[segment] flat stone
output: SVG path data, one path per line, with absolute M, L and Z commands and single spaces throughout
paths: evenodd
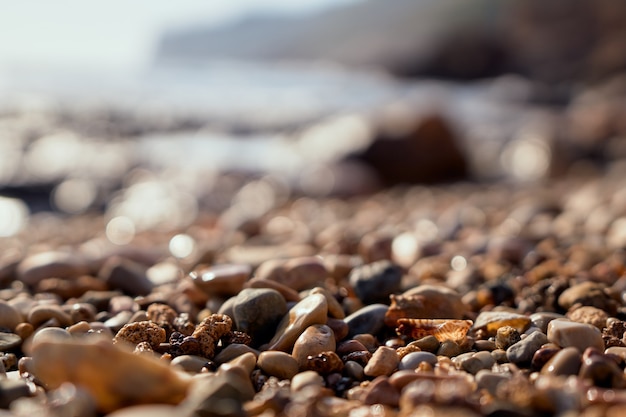
M 400 370 L 408 369 L 409 370 L 415 370 L 423 361 L 433 366 L 437 364 L 437 356 L 430 352 L 424 352 L 412 352 L 404 356 L 400 361 L 398 368 Z
M 550 322 L 548 326 L 548 340 L 563 348 L 572 346 L 582 352 L 589 347 L 593 347 L 601 351 L 605 350 L 601 332 L 593 325 L 582 323 L 578 323 L 564 319 L 557 319 Z
M 234 323 L 237 330 L 242 331 L 250 335 L 254 346 L 258 346 L 266 341 L 273 335 L 276 328 L 280 321 L 287 312 L 287 306 L 285 300 L 281 294 L 274 290 L 270 289 L 244 289 L 237 296 L 233 302 L 232 306 Z
M 273 259 L 265 262 L 259 266 L 255 272 L 255 276 L 262 279 L 273 280 L 297 291 L 308 289 L 323 283 L 328 276 L 328 273 L 320 257 L 300 257 L 287 260 Z
M 506 351 L 506 357 L 512 363 L 525 365 L 530 364 L 535 353 L 541 346 L 548 342 L 548 338 L 543 332 L 536 331 L 510 347 Z
M 311 294 L 298 303 L 289 310 L 288 314 L 283 317 L 273 338 L 269 343 L 270 347 L 269 350 L 279 350 L 287 352 L 291 350 L 296 340 L 308 327 L 317 324 L 325 324 L 327 320 L 327 314 L 328 310 L 326 298 L 321 294 Z
M 23 380 L 4 379 L 0 379 L 0 408 L 4 409 L 8 409 L 11 403 L 16 400 L 23 397 L 27 397 L 33 394 L 28 384 Z
M 8 329 L 14 331 L 17 325 L 24 321 L 21 314 L 18 309 L 3 300 L 0 300 L 0 327 Z
M 291 379 L 297 374 L 299 369 L 298 362 L 293 356 L 281 351 L 266 351 L 260 353 L 257 362 L 257 366 L 265 373 L 270 376 L 274 376 L 280 379 Z
M 48 389 L 56 389 L 64 383 L 69 382 L 82 387 L 91 393 L 100 411 L 106 413 L 111 412 L 126 406 L 149 403 L 178 404 L 185 398 L 190 382 L 162 361 L 145 355 L 134 355 L 128 350 L 117 347 L 105 340 L 90 339 L 66 341 L 42 341 L 33 345 L 32 360 L 32 367 L 35 377 L 44 383 Z
M 71 253 L 56 251 L 44 252 L 28 256 L 21 261 L 16 270 L 18 279 L 28 285 L 34 286 L 45 278 L 65 278 L 70 279 L 89 274 L 91 270 L 86 259 Z
M 376 378 L 367 386 L 365 395 L 363 399 L 365 405 L 381 404 L 393 407 L 397 407 L 399 403 L 400 395 L 399 391 L 389 382 L 389 378 L 383 375 Z
M 505 326 L 509 326 L 515 328 L 518 332 L 522 333 L 530 326 L 531 322 L 530 317 L 521 314 L 505 311 L 484 311 L 479 314 L 474 322 L 473 329 L 476 330 L 483 330 L 489 335 L 496 335 L 498 329 Z
M 581 367 L 582 355 L 578 349 L 574 347 L 567 347 L 560 350 L 542 367 L 541 372 L 542 374 L 557 375 L 563 376 L 564 375 L 577 375 Z
M 399 291 L 403 273 L 400 267 L 387 260 L 382 260 L 354 268 L 351 272 L 349 278 L 349 282 L 358 298 L 365 304 L 380 303 L 386 303 L 391 294 Z
M 382 330 L 385 326 L 385 315 L 388 309 L 388 306 L 384 304 L 374 304 L 363 307 L 345 318 L 345 322 L 348 324 L 349 330 L 348 337 L 352 337 L 358 334 L 376 334 Z
M 252 269 L 249 265 L 243 264 L 224 264 L 220 265 L 215 265 L 190 272 L 189 276 L 197 287 L 209 294 L 221 296 L 230 296 L 237 295 L 243 288 L 244 284 L 251 275 Z
M 21 345 L 22 341 L 21 337 L 19 335 L 12 333 L 0 332 L 0 352 L 8 351 L 17 347 Z
M 558 301 L 559 306 L 565 310 L 568 310 L 576 304 L 581 304 L 585 306 L 592 306 L 613 314 L 617 307 L 617 303 L 609 296 L 607 288 L 604 284 L 590 281 L 586 281 L 572 286 L 568 288 L 559 296 Z
M 364 370 L 365 375 L 372 377 L 385 376 L 389 376 L 397 368 L 400 361 L 396 352 L 395 349 L 384 346 L 380 346 L 373 354 L 371 358 L 365 367 Z
M 214 360 L 217 364 L 221 364 L 226 363 L 237 358 L 250 353 L 257 357 L 260 353 L 256 350 L 249 346 L 242 344 L 230 344 L 224 348 L 215 356 Z
M 475 379 L 479 389 L 486 389 L 490 394 L 495 396 L 497 392 L 498 387 L 503 384 L 511 378 L 511 374 L 501 373 L 495 372 L 488 370 L 484 369 L 477 372 Z

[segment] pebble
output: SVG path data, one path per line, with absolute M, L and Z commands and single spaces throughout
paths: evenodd
M 326 298 L 328 307 L 328 315 L 333 318 L 338 319 L 345 319 L 345 313 L 343 308 L 335 296 L 326 289 L 321 287 L 314 287 L 308 294 L 322 294 Z
M 344 365 L 344 373 L 349 377 L 357 381 L 362 381 L 365 376 L 364 371 L 364 367 L 360 364 L 351 360 L 347 360 Z
M 425 352 L 413 352 L 409 353 L 403 357 L 399 362 L 398 369 L 403 370 L 413 370 L 417 369 L 419 365 L 423 362 L 428 363 L 433 366 L 437 364 L 437 356 L 432 353 L 424 351 Z
M 475 377 L 476 383 L 480 389 L 486 389 L 490 394 L 495 396 L 497 393 L 498 387 L 502 385 L 511 378 L 510 374 L 495 372 L 486 369 L 482 369 L 477 372 Z
M 391 325 L 400 318 L 439 319 L 462 319 L 468 309 L 459 293 L 452 289 L 441 285 L 433 285 L 423 284 L 406 291 L 402 295 L 396 296 L 392 296 L 392 301 L 387 318 L 387 324 Z
M 89 264 L 74 253 L 55 251 L 48 251 L 35 254 L 28 256 L 21 261 L 17 267 L 16 272 L 18 279 L 27 285 L 34 286 L 46 278 L 76 278 L 80 276 L 90 274 Z
M 531 322 L 530 317 L 516 313 L 504 311 L 484 311 L 479 314 L 474 322 L 473 329 L 476 331 L 481 330 L 492 336 L 497 334 L 497 330 L 501 327 L 508 326 L 512 327 L 522 334 L 529 326 Z
M 39 305 L 32 308 L 27 317 L 27 321 L 36 328 L 45 322 L 52 319 L 56 320 L 61 327 L 66 327 L 72 324 L 71 316 L 62 310 L 60 306 L 44 304 L 43 305 Z
M 146 275 L 146 268 L 140 264 L 127 259 L 116 257 L 112 257 L 105 262 L 99 270 L 98 277 L 107 284 L 110 288 L 118 289 L 131 296 L 148 295 L 152 290 L 154 285 Z
M 301 370 L 307 367 L 308 357 L 317 355 L 327 351 L 335 351 L 336 347 L 336 343 L 333 332 L 328 326 L 321 324 L 317 324 L 307 327 L 297 339 L 294 344 L 292 354 Z
M 577 375 L 581 366 L 582 354 L 576 347 L 567 347 L 562 349 L 561 349 L 545 364 L 541 370 L 541 374 L 556 375 L 562 376 L 565 375 Z
M 263 288 L 272 289 L 278 291 L 284 298 L 288 302 L 298 302 L 302 300 L 298 292 L 278 282 L 267 279 L 261 278 L 252 278 L 251 280 L 247 281 L 244 285 L 245 288 Z
M 384 304 L 371 304 L 360 309 L 346 317 L 345 321 L 349 328 L 348 337 L 353 337 L 358 334 L 370 334 L 374 335 L 379 333 L 385 326 L 385 316 L 389 307 Z
M 207 366 L 208 362 L 206 358 L 200 356 L 192 355 L 181 355 L 174 358 L 170 363 L 171 366 L 176 366 L 182 369 L 187 372 L 195 373 L 199 373 L 203 367 Z
M 363 403 L 367 405 L 380 404 L 392 407 L 397 407 L 399 403 L 400 394 L 396 388 L 389 382 L 389 378 L 383 374 L 377 377 L 367 386 L 366 393 L 363 399 Z
M 537 350 L 549 340 L 547 336 L 543 333 L 538 331 L 534 332 L 515 344 L 509 347 L 506 351 L 506 357 L 510 362 L 521 365 L 528 365 L 531 363 L 533 356 Z
M 0 328 L 5 328 L 13 331 L 23 320 L 21 313 L 14 307 L 5 301 L 0 299 Z
M 13 349 L 21 345 L 23 339 L 19 335 L 12 333 L 0 332 L 0 352 L 5 352 Z
M 462 350 L 458 343 L 450 340 L 445 340 L 447 341 L 442 342 L 437 351 L 437 356 L 445 356 L 450 358 L 459 355 L 462 351 Z
M 275 259 L 269 260 L 260 265 L 255 272 L 255 276 L 258 278 L 276 281 L 284 285 L 297 291 L 301 291 L 307 289 L 312 288 L 322 283 L 328 277 L 328 273 L 321 258 L 317 257 L 300 257 L 286 260 Z
M 114 411 L 125 406 L 146 403 L 178 404 L 185 398 L 190 380 L 183 378 L 180 374 L 163 362 L 144 355 L 135 355 L 130 352 L 116 347 L 108 341 L 86 339 L 67 341 L 42 341 L 33 345 L 32 364 L 34 375 L 50 389 L 57 388 L 67 381 L 82 387 L 91 393 L 100 411 L 105 413 Z
M 590 306 L 582 306 L 568 312 L 566 316 L 571 320 L 577 322 L 590 324 L 596 327 L 600 330 L 606 327 L 609 316 L 606 312 L 598 308 Z
M 572 346 L 582 352 L 589 347 L 593 347 L 601 351 L 605 350 L 601 332 L 595 327 L 589 324 L 582 323 L 578 323 L 565 319 L 552 320 L 549 324 L 547 334 L 548 340 L 563 348 Z
M 219 265 L 215 265 L 190 272 L 189 276 L 196 286 L 211 295 L 226 296 L 233 296 L 238 294 L 243 288 L 244 284 L 251 275 L 252 269 L 249 265 L 243 264 L 223 264 Z
M 234 344 L 230 344 L 221 350 L 213 359 L 217 364 L 221 364 L 226 363 L 234 359 L 249 354 L 247 353 L 253 354 L 256 358 L 261 353 L 251 347 L 244 344 Z
M 496 334 L 495 345 L 496 348 L 506 350 L 512 345 L 520 341 L 521 340 L 521 336 L 518 330 L 513 327 L 507 325 L 499 328 L 498 329 Z
M 407 346 L 413 345 L 419 348 L 420 350 L 434 353 L 438 350 L 440 346 L 440 342 L 435 336 L 429 335 L 417 340 L 412 342 Z
M 215 374 L 201 374 L 194 380 L 186 399 L 179 407 L 178 415 L 187 416 L 244 416 L 243 404 L 253 399 L 255 392 L 250 376 L 241 366 L 221 366 Z
M 558 298 L 558 305 L 565 310 L 568 310 L 576 304 L 581 304 L 585 306 L 593 306 L 613 314 L 617 307 L 616 302 L 608 294 L 606 286 L 600 283 L 590 281 L 586 281 L 572 286 L 563 291 Z
M 488 352 L 484 351 L 482 352 L 478 352 L 476 353 L 470 352 L 469 356 L 463 360 L 459 361 L 459 364 L 463 370 L 475 376 L 479 371 L 487 369 L 491 369 L 496 362 L 492 355 Z M 457 358 L 458 358 L 464 355 L 458 355 Z
M 155 417 L 170 417 L 179 413 L 180 409 L 172 405 L 156 404 L 150 404 L 146 405 L 140 405 L 123 408 L 111 413 L 107 414 L 107 417 L 148 417 L 146 416 Z
M 327 320 L 327 316 L 328 310 L 326 298 L 321 294 L 311 294 L 298 303 L 289 310 L 288 314 L 284 316 L 278 327 L 274 336 L 269 343 L 269 350 L 279 350 L 287 352 L 292 349 L 293 345 L 302 333 L 310 326 L 317 324 L 325 324 Z
M 358 298 L 365 304 L 382 303 L 387 303 L 391 294 L 399 291 L 403 273 L 400 267 L 387 260 L 382 260 L 354 268 L 350 273 L 349 278 L 349 282 Z
M 398 355 L 394 349 L 384 346 L 380 346 L 373 354 L 371 358 L 365 367 L 364 370 L 365 375 L 372 377 L 385 376 L 389 376 L 398 367 L 399 361 Z
M 130 311 L 121 311 L 114 316 L 108 319 L 103 324 L 114 332 L 117 332 L 122 329 L 125 325 L 130 323 L 133 316 L 133 313 Z M 143 320 L 146 321 L 148 320 Z
M 558 313 L 548 312 L 540 312 L 529 315 L 533 326 L 535 326 L 540 329 L 543 333 L 547 334 L 547 329 L 549 322 L 555 319 L 562 318 L 566 317 L 563 315 Z
M 251 289 L 243 289 L 235 298 L 232 305 L 234 325 L 237 330 L 244 332 L 251 336 L 253 345 L 258 346 L 268 340 L 274 332 L 281 319 L 287 314 L 287 306 L 285 300 L 281 294 L 274 290 L 270 289 Z
M 257 365 L 266 375 L 274 376 L 280 379 L 292 379 L 298 372 L 299 368 L 298 361 L 290 354 L 280 351 L 266 351 L 260 353 L 257 360 Z
M 0 379 L 0 409 L 8 409 L 12 402 L 20 398 L 25 397 L 31 396 L 33 393 L 30 387 L 25 380 L 4 379 Z
M 590 380 L 597 386 L 607 388 L 623 389 L 626 388 L 626 379 L 623 370 L 619 368 L 615 361 L 600 352 L 590 348 L 583 353 L 582 365 L 578 374 L 580 378 Z
M 324 386 L 324 381 L 323 377 L 314 371 L 308 370 L 295 374 L 292 379 L 290 387 L 292 391 L 296 392 L 300 391 L 305 388 L 311 386 L 320 387 Z
M 29 343 L 32 350 L 38 344 L 42 342 L 59 341 L 63 341 L 72 340 L 72 335 L 65 329 L 53 327 L 48 328 L 43 328 L 38 330 L 34 333 L 32 338 Z
M 156 324 L 149 321 L 144 321 L 142 322 L 129 323 L 125 325 L 118 331 L 113 340 L 113 343 L 128 343 L 134 345 L 136 345 L 142 342 L 146 342 L 151 346 L 153 350 L 157 350 L 160 344 L 166 342 L 166 331 Z

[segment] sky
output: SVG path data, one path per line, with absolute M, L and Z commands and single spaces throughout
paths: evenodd
M 0 0 L 0 68 L 69 68 L 75 70 L 90 69 L 123 71 L 141 69 L 149 63 L 160 35 L 164 30 L 196 23 L 203 23 L 215 25 L 239 18 L 246 14 L 262 11 L 296 13 L 325 8 L 332 4 L 347 3 L 354 0 L 135 0 L 57 0 L 53 1 L 37 0 Z

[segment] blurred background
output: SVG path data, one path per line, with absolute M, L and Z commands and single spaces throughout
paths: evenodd
M 262 214 L 291 195 L 349 196 L 401 184 L 434 184 L 454 181 L 531 183 L 566 176 L 595 174 L 623 169 L 626 153 L 626 1 L 617 0 L 475 0 L 241 0 L 225 2 L 182 0 L 176 2 L 60 0 L 53 2 L 0 0 L 0 190 L 0 238 L 17 234 L 33 214 L 53 212 L 63 216 L 103 212 L 112 231 L 109 239 L 123 243 L 126 230 L 175 229 L 191 224 L 201 211 L 228 212 L 233 223 Z

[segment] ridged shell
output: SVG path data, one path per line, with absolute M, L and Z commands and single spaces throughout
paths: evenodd
M 398 319 L 398 326 L 396 330 L 399 335 L 404 335 L 409 336 L 417 340 L 427 336 L 431 335 L 441 342 L 448 340 L 459 342 L 464 340 L 468 331 L 474 323 L 470 320 L 440 319 L 405 319 Z

